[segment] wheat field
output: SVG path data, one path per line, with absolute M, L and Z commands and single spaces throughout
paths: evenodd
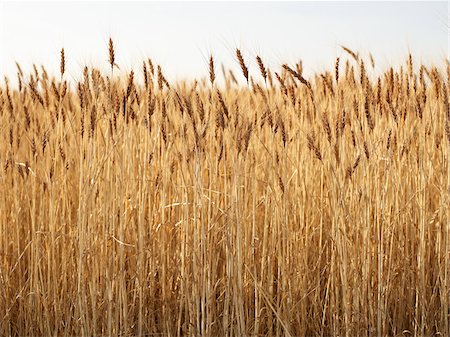
M 163 70 L 149 59 L 125 75 L 117 69 L 115 45 L 111 39 L 104 52 L 109 58 L 109 72 L 86 67 L 78 83 L 67 79 L 65 50 L 61 50 L 60 74 L 51 78 L 44 67 L 35 66 L 28 74 L 17 64 L 17 85 L 12 85 L 6 77 L 0 89 L 0 336 L 450 336 L 450 196 L 449 151 L 450 146 L 449 62 L 433 66 L 418 65 L 410 54 L 402 66 L 377 74 L 374 59 L 342 46 L 342 56 L 324 72 L 305 78 L 301 63 L 269 69 L 260 56 L 252 57 L 237 48 L 235 54 L 236 71 L 222 67 L 212 55 L 204 80 L 168 83 Z

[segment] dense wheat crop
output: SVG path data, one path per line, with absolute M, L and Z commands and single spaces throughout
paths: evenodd
M 61 51 L 61 74 L 51 79 L 43 66 L 26 75 L 18 65 L 18 86 L 11 86 L 6 78 L 0 89 L 0 336 L 24 336 L 157 336 L 402 336 L 449 335 L 450 291 L 449 156 L 450 132 L 449 89 L 450 65 L 422 66 L 410 55 L 401 67 L 377 74 L 372 57 L 365 58 L 346 47 L 329 71 L 304 78 L 301 63 L 269 69 L 263 59 L 236 51 L 236 65 L 240 72 L 217 68 L 216 58 L 210 57 L 207 80 L 169 84 L 161 68 L 147 59 L 141 68 L 122 76 L 116 66 L 114 44 L 109 42 L 109 72 L 86 68 L 79 82 L 68 81 L 65 66 L 66 55 Z

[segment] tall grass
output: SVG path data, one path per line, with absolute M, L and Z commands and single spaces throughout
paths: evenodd
M 450 195 L 449 156 L 450 132 L 449 83 L 450 70 L 414 64 L 412 55 L 400 69 L 390 69 L 379 76 L 361 55 L 348 49 L 326 72 L 305 79 L 301 63 L 270 69 L 258 55 L 253 70 L 249 59 L 236 49 L 236 64 L 243 72 L 238 76 L 223 68 L 224 85 L 220 85 L 213 55 L 209 60 L 209 80 L 169 84 L 161 67 L 145 60 L 139 82 L 132 71 L 124 78 L 116 72 L 114 44 L 109 40 L 110 71 L 106 74 L 88 67 L 79 83 L 67 83 L 64 50 L 61 51 L 60 78 L 50 78 L 43 67 L 26 76 L 18 64 L 18 86 L 13 88 L 5 78 L 0 91 L 0 336 L 27 336 L 168 335 L 173 336 L 401 336 L 450 335 Z

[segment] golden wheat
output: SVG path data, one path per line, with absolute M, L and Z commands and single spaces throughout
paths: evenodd
M 209 81 L 168 83 L 160 66 L 148 59 L 142 66 L 144 83 L 140 83 L 131 70 L 126 79 L 112 73 L 117 63 L 112 39 L 108 43 L 110 74 L 86 67 L 79 83 L 64 81 L 67 55 L 61 50 L 60 78 L 49 78 L 44 68 L 26 76 L 18 64 L 18 87 L 12 87 L 7 80 L 0 87 L 0 190 L 0 336 L 94 336 L 98 335 L 243 336 L 351 336 L 450 335 L 450 283 L 449 148 L 450 142 L 449 63 L 446 76 L 439 68 L 414 64 L 410 54 L 405 68 L 374 74 L 374 60 L 370 54 L 371 69 L 366 69 L 363 57 L 344 46 L 351 58 L 339 57 L 329 71 L 305 79 L 301 63 L 274 70 L 267 68 L 259 55 L 256 60 L 264 84 L 252 78 L 239 48 L 235 54 L 247 86 L 240 86 L 232 71 L 223 68 L 224 87 L 218 81 L 212 55 L 209 60 Z M 339 63 L 345 61 L 345 72 L 339 73 Z M 271 82 L 274 73 L 278 83 Z

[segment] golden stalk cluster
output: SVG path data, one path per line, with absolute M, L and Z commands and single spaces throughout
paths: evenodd
M 209 80 L 169 83 L 160 66 L 146 60 L 139 75 L 131 71 L 126 78 L 114 74 L 116 58 L 113 41 L 109 40 L 109 73 L 85 67 L 82 79 L 76 84 L 67 82 L 66 56 L 62 50 L 59 78 L 50 78 L 43 66 L 26 76 L 18 64 L 18 86 L 13 88 L 6 79 L 0 87 L 0 333 L 4 336 L 157 336 L 351 336 L 450 335 L 450 185 L 449 166 L 450 124 L 449 87 L 450 67 L 414 65 L 412 55 L 400 69 L 390 69 L 377 77 L 372 55 L 368 67 L 361 55 L 343 46 L 345 52 L 327 72 L 304 78 L 302 64 L 282 66 L 274 72 L 257 55 L 254 69 L 239 49 L 235 57 L 246 84 L 241 86 L 233 72 L 222 67 L 224 85 L 219 84 L 213 55 L 209 60 Z

